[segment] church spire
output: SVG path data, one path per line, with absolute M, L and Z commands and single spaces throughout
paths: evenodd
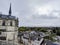
M 10 17 L 12 12 L 11 9 L 11 3 L 10 3 L 9 13 Z

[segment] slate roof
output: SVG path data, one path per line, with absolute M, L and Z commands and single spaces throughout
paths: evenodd
M 57 45 L 59 44 L 55 44 L 51 41 L 46 41 L 47 45 Z
M 0 14 L 0 19 L 16 19 L 16 17 L 14 16 L 7 15 L 3 14 Z

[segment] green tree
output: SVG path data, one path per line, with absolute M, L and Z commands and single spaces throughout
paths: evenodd
M 25 27 L 19 27 L 18 31 L 27 31 L 27 28 Z

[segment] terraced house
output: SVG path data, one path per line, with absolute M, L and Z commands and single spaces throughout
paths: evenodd
M 14 16 L 12 16 L 11 5 L 10 3 L 9 14 L 8 15 L 2 14 L 0 14 L 0 41 L 0 45 L 4 43 L 1 43 L 2 42 L 6 41 L 4 42 L 8 43 L 12 42 L 11 43 L 10 45 L 17 43 L 15 44 L 17 45 L 18 40 L 17 42 L 18 29 L 18 18 L 17 18 Z

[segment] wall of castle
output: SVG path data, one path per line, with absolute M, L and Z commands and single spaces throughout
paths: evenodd
M 18 32 L 18 27 L 14 24 L 16 23 L 15 20 L 6 20 L 0 19 L 0 29 L 5 29 L 7 31 L 3 32 L 2 31 L 2 35 L 3 35 L 7 36 L 7 40 L 13 40 L 15 38 L 16 40 Z M 5 26 L 2 25 L 3 21 L 5 21 Z M 12 22 L 12 26 L 10 26 L 10 22 Z
M 16 24 L 16 21 L 14 20 L 8 20 L 0 19 L 0 25 L 1 27 L 4 20 L 5 22 L 5 26 L 10 26 L 11 21 L 12 22 L 12 26 L 16 26 L 15 22 Z
M 0 20 L 0 25 L 2 25 L 3 20 Z

